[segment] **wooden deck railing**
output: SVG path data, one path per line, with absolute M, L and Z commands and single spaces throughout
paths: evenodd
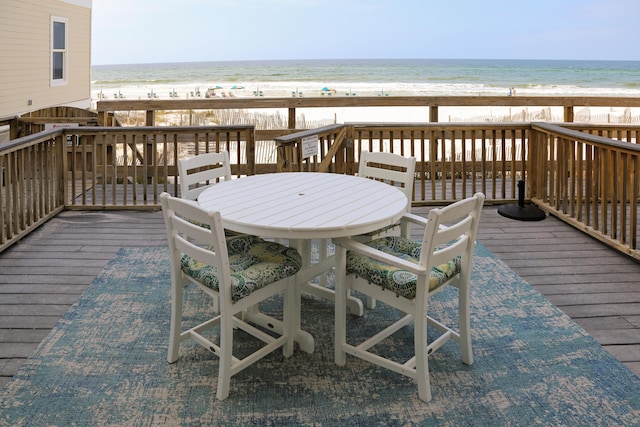
M 640 129 L 621 126 L 558 126 L 534 122 L 531 127 L 530 144 L 530 163 L 531 179 L 529 185 L 532 201 L 547 211 L 622 252 L 640 259 L 637 243 L 638 239 L 638 204 L 640 200 L 640 148 L 637 144 Z M 615 140 L 592 134 L 604 134 L 617 139 Z
M 282 171 L 335 171 L 353 174 L 357 169 L 358 156 L 361 151 L 381 151 L 416 157 L 417 163 L 415 180 L 416 184 L 413 201 L 413 205 L 440 205 L 458 200 L 479 191 L 485 192 L 488 202 L 504 203 L 517 200 L 517 181 L 525 179 L 527 163 L 526 159 L 529 124 L 520 123 L 510 124 L 454 124 L 432 123 L 410 124 L 363 124 L 358 123 L 332 126 L 290 134 L 275 139 L 283 163 L 278 169 Z M 315 155 L 305 155 L 304 140 L 319 142 L 319 149 Z
M 0 213 L 0 252 L 13 244 L 63 209 L 65 205 L 64 195 L 66 182 L 63 171 L 65 139 L 61 131 L 48 131 L 5 143 L 0 150 L 0 168 L 1 172 L 0 199 L 2 206 Z
M 177 194 L 176 180 L 177 175 L 176 160 L 181 155 L 194 155 L 204 152 L 226 150 L 232 153 L 232 171 L 235 176 L 250 175 L 256 173 L 254 126 L 239 126 L 217 127 L 167 128 L 155 128 L 79 127 L 50 130 L 10 141 L 0 146 L 0 202 L 0 252 L 12 245 L 45 221 L 64 209 L 157 209 L 161 191 Z
M 321 128 L 303 131 L 275 138 L 275 143 L 278 156 L 278 172 L 332 172 L 353 174 L 353 147 L 350 140 L 347 140 L 347 129 L 353 129 L 351 126 L 340 124 L 326 126 Z
M 251 175 L 256 173 L 254 126 L 209 127 L 158 127 L 94 128 L 90 127 L 67 129 L 63 131 L 69 143 L 66 170 L 69 189 L 65 199 L 68 208 L 94 209 L 121 208 L 157 208 L 161 191 L 167 191 L 177 195 L 177 159 L 202 153 L 226 150 L 230 152 L 232 173 L 236 176 Z
M 487 196 L 487 203 L 513 203 L 518 201 L 518 181 L 526 180 L 528 198 L 542 208 L 623 252 L 640 259 L 637 243 L 638 203 L 640 196 L 640 148 L 637 144 L 640 128 L 621 125 L 596 126 L 592 125 L 528 123 L 445 124 L 441 123 L 390 124 L 347 123 L 275 137 L 275 143 L 258 146 L 253 126 L 169 127 L 86 127 L 62 128 L 15 140 L 0 147 L 0 164 L 2 171 L 0 226 L 0 251 L 63 209 L 158 209 L 158 196 L 163 191 L 178 194 L 176 160 L 180 157 L 224 149 L 231 153 L 233 175 L 238 176 L 291 170 L 355 173 L 360 150 L 391 152 L 418 158 L 413 205 L 444 205 L 482 190 Z

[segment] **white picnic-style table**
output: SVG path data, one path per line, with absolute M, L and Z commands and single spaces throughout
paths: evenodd
M 321 250 L 326 249 L 326 241 L 333 238 L 352 236 L 371 232 L 397 222 L 405 211 L 409 202 L 401 190 L 391 185 L 371 179 L 332 173 L 288 172 L 286 173 L 260 174 L 222 182 L 212 186 L 200 194 L 197 201 L 204 209 L 219 211 L 226 229 L 267 238 L 288 239 L 290 245 L 297 248 L 303 257 L 303 266 L 296 279 L 299 302 L 300 287 L 315 294 L 332 299 L 334 293 L 322 284 L 309 283 L 311 279 L 321 275 L 335 266 L 335 257 L 324 254 L 320 257 L 320 262 L 311 263 L 311 240 L 320 240 L 323 244 Z M 300 329 L 300 309 L 296 317 L 298 333 L 295 338 L 304 352 L 313 352 L 314 342 L 312 337 Z M 361 300 L 351 297 L 349 306 L 352 313 L 361 314 L 363 310 Z M 260 313 L 248 313 L 256 323 L 260 324 Z

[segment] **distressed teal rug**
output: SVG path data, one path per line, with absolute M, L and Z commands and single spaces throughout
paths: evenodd
M 587 426 L 638 425 L 640 421 L 640 379 L 602 349 L 598 343 L 482 246 L 477 247 L 473 276 L 474 366 L 462 365 L 456 343 L 448 343 L 431 358 L 433 401 L 428 404 L 418 400 L 416 385 L 409 379 L 348 356 L 346 367 L 337 367 L 333 361 L 333 304 L 310 297 L 303 297 L 303 327 L 316 338 L 316 351 L 311 356 L 298 350 L 287 360 L 279 350 L 232 378 L 230 398 L 222 402 L 215 400 L 218 360 L 199 346 L 183 343 L 179 361 L 171 366 L 165 361 L 169 321 L 169 269 L 165 247 L 122 249 L 47 337 L 0 395 L 0 424 L 10 426 L 136 426 L 299 425 L 380 426 L 431 425 L 454 426 Z M 395 314 L 383 306 L 348 321 L 350 333 L 357 334 Z M 196 288 L 187 294 L 193 308 L 188 313 L 196 320 L 209 309 Z M 442 293 L 431 304 L 432 313 L 454 307 L 454 293 Z M 400 352 L 411 347 L 412 332 L 407 327 L 404 335 L 388 344 Z M 279 301 L 275 300 L 262 308 L 267 311 L 277 308 Z

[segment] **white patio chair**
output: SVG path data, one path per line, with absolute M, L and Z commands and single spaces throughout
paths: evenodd
M 431 209 L 427 219 L 408 213 L 402 219 L 425 226 L 422 241 L 414 242 L 402 236 L 387 236 L 365 243 L 349 238 L 334 239 L 337 246 L 336 289 L 336 318 L 335 353 L 336 363 L 341 366 L 346 363 L 346 354 L 350 354 L 414 379 L 418 385 L 419 398 L 427 402 L 431 400 L 428 357 L 451 338 L 460 343 L 463 363 L 471 365 L 473 361 L 469 314 L 469 289 L 475 238 L 485 196 L 478 192 L 474 196 L 440 209 Z M 370 296 L 400 311 L 404 316 L 373 336 L 357 344 L 347 343 L 345 298 L 352 289 Z M 409 360 L 399 362 L 383 355 L 370 349 L 402 328 L 413 323 L 415 354 Z M 458 326 L 446 325 L 428 315 L 429 298 L 448 286 L 458 287 Z M 440 331 L 438 337 L 429 343 L 427 339 L 427 327 Z
M 377 180 L 398 187 L 404 192 L 408 199 L 407 212 L 410 212 L 412 198 L 414 185 L 414 177 L 416 161 L 415 157 L 405 157 L 394 153 L 361 151 L 359 159 L 359 167 L 358 176 Z M 356 238 L 360 241 L 369 241 L 384 234 L 388 234 L 392 233 L 394 228 L 400 229 L 400 225 L 386 227 L 384 230 L 378 230 Z M 319 256 L 321 260 L 325 259 L 327 255 L 327 250 L 328 240 L 320 240 Z M 313 287 L 305 286 L 305 291 L 321 297 L 326 298 L 328 294 L 317 292 Z M 367 297 L 366 302 L 367 308 L 371 309 L 375 308 L 375 299 Z M 326 285 L 326 277 L 320 277 L 321 285 Z M 408 230 L 401 231 L 406 237 Z
M 200 193 L 210 186 L 222 180 L 231 180 L 231 175 L 230 160 L 228 151 L 220 151 L 222 152 L 207 153 L 201 154 L 188 158 L 178 160 L 178 166 L 180 189 L 180 194 L 182 198 L 190 200 L 196 200 Z
M 375 152 L 361 151 L 359 159 L 359 165 L 358 176 L 378 180 L 399 187 L 405 194 L 408 201 L 407 212 L 411 212 L 411 204 L 413 196 L 416 161 L 416 157 L 405 157 L 398 154 L 382 152 Z M 388 233 L 390 229 L 395 227 L 391 226 L 384 230 L 380 230 L 368 234 L 367 237 L 379 237 L 380 235 Z M 408 237 L 408 230 L 403 230 L 401 235 Z
M 403 156 L 399 154 L 386 152 L 372 152 L 364 150 L 360 152 L 359 161 L 358 176 L 377 179 L 393 185 L 399 186 L 406 195 L 409 200 L 412 200 L 416 158 L 412 156 Z
M 173 197 L 163 192 L 160 197 L 167 231 L 171 268 L 171 318 L 168 357 L 168 363 L 174 363 L 178 360 L 180 342 L 191 339 L 212 352 L 220 358 L 218 375 L 217 398 L 222 400 L 228 397 L 231 377 L 278 348 L 282 346 L 285 357 L 292 355 L 297 304 L 293 277 L 299 271 L 302 261 L 300 255 L 295 249 L 273 242 L 268 242 L 255 236 L 241 235 L 225 239 L 219 212 L 205 211 L 195 202 Z M 208 295 L 217 297 L 220 302 L 219 314 L 197 325 L 183 326 L 183 290 L 189 283 L 194 283 Z M 280 336 L 276 333 L 270 334 L 242 320 L 241 312 L 255 308 L 258 303 L 279 293 L 284 293 L 282 329 Z M 233 355 L 234 328 L 239 328 L 266 343 L 253 353 L 240 359 Z M 204 331 L 219 326 L 213 337 L 205 336 Z M 208 228 L 200 227 L 199 223 L 208 224 Z M 278 323 L 277 319 L 272 319 L 271 324 Z
M 405 194 L 408 200 L 407 212 L 411 212 L 411 204 L 413 196 L 416 160 L 415 157 L 406 157 L 393 153 L 361 151 L 359 159 L 359 165 L 358 176 L 378 180 L 399 187 Z M 375 231 L 358 237 L 358 241 L 369 241 L 376 237 L 380 237 L 384 235 L 401 235 L 405 237 L 409 236 L 408 224 L 404 221 L 397 225 L 385 227 L 384 229 Z M 375 308 L 376 300 L 368 296 L 366 299 L 366 304 L 367 308 L 371 309 Z
M 180 190 L 181 197 L 188 200 L 196 200 L 203 191 L 221 181 L 231 180 L 231 173 L 230 160 L 228 151 L 224 151 L 200 154 L 189 158 L 178 160 L 178 166 Z M 240 235 L 240 233 L 225 229 L 225 234 L 227 237 Z
M 178 170 L 179 176 L 180 194 L 183 199 L 192 200 L 196 201 L 198 197 L 203 191 L 221 181 L 231 180 L 231 174 L 230 159 L 228 151 L 224 151 L 199 154 L 190 158 L 178 159 Z M 226 237 L 237 236 L 241 234 L 230 230 L 225 229 L 224 233 Z M 218 301 L 214 298 L 213 305 L 217 312 L 219 304 Z M 199 226 L 208 227 L 206 223 Z

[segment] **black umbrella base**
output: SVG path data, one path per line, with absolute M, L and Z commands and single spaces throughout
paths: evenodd
M 521 206 L 517 204 L 508 204 L 499 206 L 498 211 L 499 214 L 507 218 L 523 221 L 538 221 L 542 220 L 546 218 L 546 214 L 540 209 L 534 205 L 527 205 Z

